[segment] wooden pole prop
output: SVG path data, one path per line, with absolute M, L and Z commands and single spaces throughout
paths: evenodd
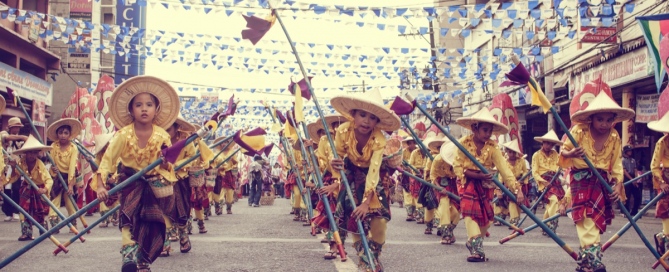
M 32 216 L 19 205 L 16 203 L 8 196 L 1 190 L 0 191 L 0 196 L 8 203 L 22 214 L 23 214 L 25 218 L 38 228 L 40 234 L 46 233 L 48 231 L 40 224 L 42 223 L 37 222 Z M 56 246 L 66 253 L 70 252 L 52 235 L 50 235 L 49 238 Z
M 215 159 L 223 153 L 234 141 L 230 141 L 214 156 L 209 163 L 213 163 Z M 221 143 L 217 143 L 219 144 L 213 144 L 211 148 L 215 147 L 216 146 Z M 232 137 L 233 136 L 230 136 L 226 138 L 224 139 L 226 140 Z
M 222 161 L 221 163 L 217 164 L 215 168 L 220 168 L 221 166 L 222 165 L 234 157 L 234 156 L 242 149 L 238 148 L 237 149 Z
M 87 155 L 94 158 L 96 156 L 93 154 L 80 143 L 77 139 L 73 139 L 71 142 L 77 146 L 81 154 L 82 153 L 85 155 Z
M 198 150 L 195 154 L 181 164 L 176 166 L 175 169 L 180 169 L 184 167 L 186 165 L 200 157 L 200 151 Z M 207 147 L 212 148 L 216 146 L 219 145 L 225 141 L 233 137 L 234 136 L 229 136 Z
M 94 207 L 100 203 L 100 199 L 96 199 L 86 205 L 80 209 L 71 216 L 65 219 L 28 244 L 0 262 L 0 270 L 28 251 L 58 230 L 69 224 L 69 222 L 83 215 L 88 210 Z M 108 191 L 109 196 L 120 191 L 125 187 L 135 181 L 142 176 L 159 165 L 164 161 L 162 157 L 149 164 L 148 166 L 129 177 L 124 181 L 118 184 Z M 199 136 L 196 134 L 192 134 L 186 141 L 186 145 L 195 140 Z M 203 126 L 202 130 L 206 132 L 206 130 Z
M 15 168 L 23 177 L 34 190 L 36 190 L 40 189 L 34 182 L 26 172 L 17 164 Z M 41 194 L 40 196 L 42 199 L 44 201 L 54 210 L 58 217 L 59 217 L 63 220 L 67 219 L 60 211 L 57 206 L 53 204 L 50 200 L 45 194 Z M 69 224 L 68 225 L 68 226 L 72 232 L 76 235 L 77 234 L 79 234 L 79 232 L 73 225 Z M 2 150 L 2 151 L 5 155 L 9 157 L 9 155 L 6 150 Z M 85 238 L 81 237 L 80 239 L 82 243 L 85 242 Z
M 614 243 L 631 227 L 631 223 L 629 221 L 605 243 L 602 246 L 602 252 L 606 251 L 610 246 Z M 649 202 L 635 215 L 633 219 L 635 222 L 642 217 L 642 215 L 656 203 L 663 197 L 666 195 L 663 191 L 655 197 Z
M 648 171 L 643 174 L 628 181 L 623 184 L 625 186 L 629 185 L 638 180 L 648 175 L 649 175 L 653 173 L 650 171 Z
M 289 118 L 295 126 L 295 128 L 297 135 L 298 141 L 301 151 L 302 156 L 307 163 L 307 164 L 304 170 L 305 177 L 305 181 L 304 188 L 305 192 L 303 197 L 306 197 L 305 202 L 308 208 L 309 223 L 313 217 L 313 207 L 311 201 L 311 192 L 309 188 L 306 188 L 306 183 L 309 177 L 308 168 L 315 169 L 311 164 L 310 155 L 306 151 L 301 137 L 300 136 L 300 130 L 299 125 L 295 121 L 291 114 L 288 114 L 287 118 Z M 315 228 L 313 224 L 311 224 L 312 230 L 312 236 L 315 236 Z
M 460 197 L 446 190 L 445 188 L 427 181 L 412 174 L 407 171 L 400 169 L 396 169 L 403 174 L 408 176 L 422 183 L 427 186 L 439 191 L 441 193 L 447 194 L 451 199 L 457 202 L 461 201 Z M 494 216 L 495 219 L 504 225 L 516 231 L 521 233 L 521 235 L 525 233 L 523 230 L 510 223 L 506 221 L 502 218 L 497 216 Z
M 73 196 L 66 192 L 69 187 L 67 183 L 63 178 L 60 172 L 50 154 L 50 152 L 44 152 L 52 167 L 56 167 L 55 171 L 57 175 L 58 180 L 65 191 L 61 194 L 65 194 L 72 205 L 76 213 L 79 209 L 77 203 L 74 199 Z M 25 117 L 33 131 L 36 138 L 41 144 L 45 145 L 46 143 L 42 138 L 38 131 L 34 125 L 30 115 L 27 112 L 20 98 L 16 99 L 16 100 L 24 113 Z M 85 229 L 88 225 L 84 218 L 84 216 L 80 216 L 79 218 Z M 54 210 L 58 210 L 56 207 Z M 71 176 L 67 178 L 72 178 Z
M 503 244 L 519 236 L 520 234 L 516 232 L 506 237 L 501 239 L 498 243 Z M 560 217 L 562 215 L 560 214 L 559 213 L 555 215 L 541 221 L 544 224 Z M 534 224 L 524 229 L 523 230 L 524 234 L 530 231 L 535 229 L 541 225 L 538 224 Z M 570 208 L 565 211 L 565 213 L 570 213 L 573 209 L 574 208 Z
M 552 185 L 552 184 L 557 177 L 561 171 L 560 167 L 558 170 L 553 176 L 549 184 L 544 190 L 534 203 L 533 203 L 529 209 L 530 210 L 534 213 L 535 209 L 540 202 L 541 202 L 543 197 L 548 191 Z M 526 213 L 518 222 L 517 226 L 520 228 L 528 216 Z M 528 174 L 531 173 L 530 171 Z
M 341 260 L 344 261 L 347 259 L 345 250 L 340 236 L 338 227 L 333 215 L 328 198 L 326 194 L 321 194 L 321 200 L 324 206 L 326 213 L 335 242 L 338 251 L 340 255 Z M 322 180 L 322 174 L 318 168 L 314 168 L 314 173 L 317 182 L 317 186 L 320 188 L 324 187 L 324 184 Z M 318 166 L 318 160 L 315 155 L 313 148 L 313 146 L 309 146 L 309 153 L 314 155 L 311 157 L 313 165 Z M 303 132 L 306 138 L 307 139 L 311 139 L 307 129 L 306 125 L 302 122 Z
M 578 255 L 561 239 L 547 226 L 526 207 L 523 205 L 518 203 L 516 197 L 495 177 L 491 180 L 496 184 L 499 189 L 514 202 L 534 221 L 566 252 L 575 260 L 578 258 Z M 438 122 L 420 105 L 416 103 L 416 107 L 435 125 L 440 129 L 445 136 L 446 136 L 480 169 L 482 173 L 489 174 L 489 171 L 463 146 Z M 413 98 L 407 94 L 407 98 L 413 102 Z
M 84 147 L 79 145 L 78 142 L 74 141 L 72 141 L 72 145 L 73 143 L 77 148 L 79 151 L 88 162 L 91 166 L 91 170 L 94 172 L 97 171 L 98 167 L 94 160 L 94 156 L 90 153 L 87 153 L 83 151 L 86 150 Z
M 271 1 L 267 1 L 270 8 L 274 13 L 285 35 L 297 62 L 314 102 L 317 111 L 323 125 L 335 159 L 339 159 L 339 155 L 337 154 L 335 145 L 329 132 L 328 125 L 324 117 L 323 111 L 319 104 L 307 73 L 301 60 L 294 44 L 277 10 L 271 6 Z M 371 269 L 376 270 L 373 257 L 369 247 L 368 241 L 361 221 L 356 219 L 356 222 L 364 250 Z M 343 170 L 340 171 L 344 185 L 346 189 L 347 196 L 353 207 L 357 207 L 347 178 Z
M 93 228 L 104 221 L 108 217 L 113 215 L 120 207 L 120 204 L 103 215 L 97 220 L 90 225 L 87 229 L 89 230 Z M 195 159 L 200 157 L 199 151 L 194 155 L 187 161 L 175 167 L 174 170 L 177 171 Z M 83 230 L 82 233 L 78 234 L 73 237 L 69 241 L 65 243 L 65 247 L 69 247 L 76 239 L 83 235 Z M 218 142 L 210 146 L 211 147 L 215 146 L 221 143 L 232 136 L 229 137 Z M 57 255 L 62 249 L 58 248 L 52 254 Z

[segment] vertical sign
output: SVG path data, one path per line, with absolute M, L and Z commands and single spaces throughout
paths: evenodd
M 77 44 L 68 48 L 67 72 L 71 74 L 86 74 L 90 73 L 90 48 L 83 46 L 79 43 L 75 43 Z M 84 0 L 70 0 L 70 18 L 83 21 L 91 21 L 92 15 L 92 1 Z M 91 35 L 90 30 L 83 30 L 83 34 L 78 32 L 75 34 L 82 36 L 84 41 L 87 43 L 91 41 Z M 75 27 L 72 22 L 72 25 L 68 24 L 68 33 L 74 33 Z
M 144 28 L 141 9 L 145 8 L 138 4 L 142 1 L 117 1 L 116 10 L 117 8 L 116 25 L 121 26 L 121 35 L 141 35 L 138 33 L 129 34 L 129 28 L 134 27 Z M 116 54 L 115 59 L 114 70 L 116 74 L 114 78 L 117 85 L 133 76 L 140 74 L 140 58 L 134 51 L 133 53 L 120 55 Z M 123 51 L 123 48 L 119 48 L 120 45 L 117 45 L 116 51 Z

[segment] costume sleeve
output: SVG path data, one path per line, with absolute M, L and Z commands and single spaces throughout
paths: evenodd
M 453 169 L 457 178 L 461 181 L 462 184 L 465 184 L 466 181 L 464 173 L 465 169 L 464 168 L 464 160 L 468 159 L 462 151 L 458 149 L 456 157 L 453 164 Z
M 541 173 L 539 173 L 540 169 L 542 168 L 541 163 L 542 163 L 540 157 L 541 156 L 538 152 L 539 152 L 544 152 L 540 150 L 538 151 L 533 155 L 532 160 L 532 175 L 535 180 L 536 183 L 537 181 L 537 184 L 542 184 L 540 185 L 545 186 L 548 182 L 542 178 Z
M 650 169 L 652 173 L 653 179 L 654 188 L 659 190 L 659 184 L 661 184 L 663 180 L 663 177 L 661 165 L 662 159 L 667 148 L 665 142 L 667 138 L 663 137 L 658 143 L 656 143 L 655 149 L 651 160 Z
M 618 140 L 614 141 L 612 153 L 613 157 L 611 161 L 611 169 L 612 179 L 616 179 L 616 183 L 618 183 L 623 182 L 623 178 L 624 176 L 623 172 L 622 159 L 622 144 L 620 138 L 618 136 Z
M 116 172 L 115 167 L 116 167 L 115 163 L 119 161 L 120 155 L 125 145 L 125 138 L 120 133 L 116 133 L 110 141 L 106 151 L 105 152 L 100 163 L 97 173 L 102 176 L 102 180 L 98 181 L 101 183 L 99 185 L 105 186 L 107 179 L 108 175 Z
M 491 157 L 495 166 L 496 166 L 503 180 L 503 182 L 511 191 L 520 189 L 520 185 L 517 181 L 506 159 L 498 148 L 492 149 Z
M 70 147 L 72 151 L 71 152 L 70 160 L 68 170 L 68 181 L 67 181 L 69 186 L 73 186 L 76 182 L 76 173 L 77 161 L 79 157 L 79 151 L 73 143 L 72 144 L 71 142 Z
M 38 160 L 37 163 L 37 167 L 39 168 L 39 172 L 41 176 L 42 181 L 45 186 L 47 190 L 47 194 L 50 194 L 53 184 L 53 180 L 51 176 L 48 172 L 45 166 L 42 162 Z
M 558 165 L 562 168 L 567 169 L 565 168 L 570 168 L 574 165 L 573 164 L 572 158 L 566 158 L 561 154 L 560 153 L 559 158 Z M 580 138 L 581 137 L 579 137 L 582 131 L 579 127 L 580 126 L 574 126 L 570 131 L 570 132 L 574 137 L 578 142 Z M 565 151 L 569 151 L 573 149 L 574 148 L 574 144 L 569 140 L 565 141 L 561 149 Z
M 429 179 L 432 183 L 437 184 L 438 179 L 445 176 L 445 168 L 448 166 L 441 156 L 442 155 L 437 155 L 436 154 L 435 159 L 432 163 L 429 173 L 430 173 Z

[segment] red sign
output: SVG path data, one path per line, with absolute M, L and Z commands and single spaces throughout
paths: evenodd
M 597 27 L 599 28 L 591 27 L 581 27 L 581 32 L 585 33 L 580 42 L 589 43 L 598 43 L 602 42 L 607 43 L 617 43 L 617 27 Z M 610 39 L 609 37 L 613 35 Z

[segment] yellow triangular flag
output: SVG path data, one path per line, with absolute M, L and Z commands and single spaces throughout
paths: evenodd
M 303 101 L 302 97 L 301 90 L 298 85 L 300 84 L 294 84 L 295 104 L 295 122 L 297 123 L 304 122 L 303 107 Z
M 532 78 L 530 78 L 528 82 L 528 87 L 530 90 L 532 98 L 531 99 L 531 104 L 535 106 L 541 106 L 545 114 L 548 112 L 552 106 L 550 102 L 543 92 L 539 84 Z

